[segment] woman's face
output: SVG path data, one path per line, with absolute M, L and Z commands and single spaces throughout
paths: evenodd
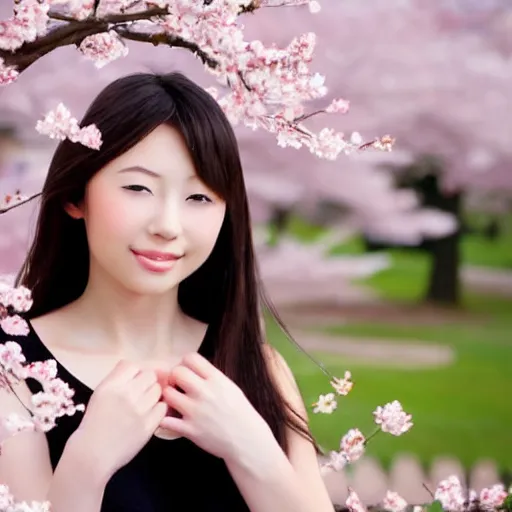
M 226 207 L 225 202 L 208 189 L 197 177 L 192 160 L 185 143 L 178 131 L 166 125 L 161 125 L 131 149 L 108 164 L 96 174 L 88 184 L 83 204 L 78 207 L 67 207 L 68 212 L 75 218 L 83 218 L 85 222 L 91 258 L 91 273 L 97 273 L 99 278 L 114 280 L 133 293 L 142 294 L 160 294 L 171 290 L 203 264 L 213 249 L 223 222 Z

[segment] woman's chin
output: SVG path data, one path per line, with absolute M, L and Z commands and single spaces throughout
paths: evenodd
M 172 280 L 159 278 L 147 279 L 140 279 L 134 280 L 126 287 L 132 292 L 138 295 L 164 295 L 174 289 L 180 283 L 173 279 Z

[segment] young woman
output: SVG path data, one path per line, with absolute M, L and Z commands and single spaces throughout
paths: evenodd
M 238 148 L 231 126 L 214 98 L 180 74 L 135 74 L 117 80 L 100 93 L 82 120 L 82 125 L 97 124 L 104 140 L 100 152 L 64 140 L 56 151 L 45 182 L 35 238 L 17 281 L 32 290 L 33 302 L 29 319 L 30 335 L 16 338 L 28 360 L 56 359 L 59 376 L 75 390 L 75 402 L 87 404 L 86 413 L 62 418 L 46 436 L 38 433 L 21 434 L 6 441 L 0 460 L 0 482 L 7 484 L 18 500 L 50 500 L 53 512 L 325 512 L 334 510 L 319 473 L 314 442 L 309 432 L 304 406 L 286 362 L 263 340 L 259 312 L 260 301 L 249 214 Z M 11 395 L 3 394 L 0 403 L 1 413 L 22 410 Z M 25 398 L 38 390 L 34 383 L 17 391 Z

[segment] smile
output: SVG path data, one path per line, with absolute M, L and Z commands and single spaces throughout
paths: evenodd
M 131 251 L 139 263 L 145 270 L 157 273 L 163 273 L 172 270 L 176 263 L 182 256 L 171 253 L 166 253 L 155 251 L 140 251 L 131 249 Z

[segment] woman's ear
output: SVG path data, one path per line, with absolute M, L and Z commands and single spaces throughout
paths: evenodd
M 76 220 L 81 219 L 84 217 L 82 207 L 72 203 L 66 203 L 64 207 L 66 213 Z

